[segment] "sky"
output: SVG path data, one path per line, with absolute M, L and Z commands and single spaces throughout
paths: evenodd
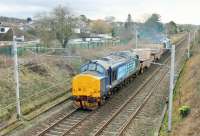
M 200 0 L 0 0 L 0 16 L 5 16 L 22 18 L 33 17 L 40 12 L 48 12 L 52 10 L 56 6 L 60 4 L 67 7 L 71 10 L 73 14 L 78 15 L 83 14 L 92 19 L 103 19 L 107 16 L 114 16 L 117 21 L 125 21 L 129 13 L 131 14 L 134 21 L 138 21 L 143 22 L 149 15 L 153 13 L 157 13 L 161 15 L 161 22 L 168 22 L 172 20 L 180 24 L 195 24 L 200 25 Z

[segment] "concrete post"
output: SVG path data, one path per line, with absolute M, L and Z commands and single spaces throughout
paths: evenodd
M 173 100 L 173 96 L 174 82 L 174 73 L 175 59 L 175 45 L 172 45 L 171 54 L 171 61 L 170 76 L 170 81 L 169 94 L 168 113 L 168 129 L 169 133 L 171 131 L 172 121 L 172 112 Z
M 19 73 L 18 68 L 18 60 L 17 49 L 17 45 L 15 39 L 15 35 L 13 38 L 13 44 L 14 58 L 14 72 L 15 80 L 16 94 L 16 104 L 17 116 L 18 120 L 21 115 L 20 100 L 19 84 L 19 75 L 18 71 Z

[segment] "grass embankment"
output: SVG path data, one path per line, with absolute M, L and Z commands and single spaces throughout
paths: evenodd
M 71 79 L 68 64 L 62 60 L 58 61 L 54 59 L 48 59 L 39 57 L 36 62 L 36 60 L 30 60 L 29 62 L 19 66 L 20 90 L 20 95 L 22 114 L 26 115 L 45 104 L 65 94 L 66 94 Z M 1 73 L 0 77 L 0 97 L 1 95 L 0 104 L 1 111 L 0 114 L 0 121 L 8 120 L 16 113 L 15 106 L 15 94 L 14 83 L 13 68 L 13 64 L 5 66 L 1 65 L 0 72 Z M 27 56 L 26 55 L 26 60 L 32 58 Z
M 200 45 L 195 45 L 192 50 L 192 57 L 186 63 L 178 81 L 175 89 L 175 93 L 173 105 L 173 118 L 172 123 L 173 128 L 171 134 L 167 133 L 167 117 L 165 117 L 163 126 L 160 133 L 160 136 L 169 136 L 167 135 L 174 136 L 185 136 L 194 135 L 196 136 L 200 134 L 200 100 L 200 71 Z M 190 107 L 191 112 L 190 113 L 187 117 L 183 118 L 181 117 L 180 112 L 180 108 L 185 105 Z

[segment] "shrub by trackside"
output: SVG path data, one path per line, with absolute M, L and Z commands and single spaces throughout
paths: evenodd
M 183 107 L 179 108 L 179 112 L 181 117 L 183 118 L 187 116 L 190 112 L 191 110 L 189 106 L 181 106 Z

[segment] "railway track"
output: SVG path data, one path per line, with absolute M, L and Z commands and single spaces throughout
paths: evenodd
M 58 116 L 56 120 L 52 123 L 46 124 L 45 130 L 44 127 L 37 131 L 34 135 L 41 136 L 46 135 L 44 136 L 49 136 L 56 135 L 54 136 L 75 135 L 106 135 L 121 134 L 126 127 L 129 123 L 137 114 L 142 108 L 146 104 L 153 93 L 155 88 L 163 79 L 168 72 L 160 72 L 161 76 L 157 75 L 157 77 L 154 75 L 161 70 L 161 68 L 157 68 L 142 84 L 136 91 L 132 92 L 133 86 L 130 86 L 119 92 L 118 96 L 114 96 L 115 98 L 110 100 L 103 106 L 97 110 L 92 112 L 85 111 L 81 111 L 77 109 L 72 110 L 70 113 L 63 115 Z M 112 130 L 116 130 L 117 129 L 121 130 L 116 133 L 116 132 Z M 134 93 L 132 94 L 134 95 L 130 96 L 130 92 Z M 169 60 L 168 56 L 165 62 Z M 124 92 L 121 95 L 120 92 Z M 132 117 L 128 119 L 127 117 Z M 156 77 L 154 80 L 153 77 Z M 122 101 L 126 99 L 126 101 Z
M 154 79 L 152 78 L 154 77 L 152 73 L 152 75 L 148 81 L 136 91 L 136 93 L 129 97 L 126 102 L 122 105 L 120 107 L 109 119 L 105 121 L 105 123 L 97 127 L 98 128 L 96 132 L 94 132 L 93 136 L 106 135 L 121 135 L 131 121 L 132 120 L 136 117 L 139 112 L 144 106 L 148 101 L 152 95 L 155 91 L 155 90 L 160 84 L 167 75 L 168 74 L 168 70 L 159 68 L 161 69 L 156 70 L 155 74 L 156 73 L 158 73 Z M 169 57 L 166 61 L 165 59 L 165 63 L 169 61 Z M 147 86 L 148 84 L 148 88 Z
M 62 116 L 59 116 L 56 121 L 52 124 L 48 126 L 48 127 L 37 134 L 35 135 L 40 136 L 49 136 L 56 135 L 63 136 L 70 132 L 70 130 L 77 126 L 91 114 L 87 111 L 80 111 L 79 109 L 75 109 L 73 110 L 67 114 Z
M 161 77 L 160 81 L 156 83 L 153 89 L 145 98 L 143 102 L 140 106 L 140 107 L 137 108 L 136 111 L 131 114 L 125 122 L 119 129 L 119 133 L 117 135 L 121 136 L 121 135 L 125 134 L 124 133 L 128 128 L 131 122 L 139 116 L 139 111 L 141 115 L 144 116 L 145 116 L 145 113 L 142 113 L 141 111 L 144 107 L 144 105 L 145 107 L 148 101 L 150 104 L 150 99 L 152 96 L 154 92 L 155 95 L 156 91 L 155 90 L 159 89 L 160 83 L 164 81 L 166 79 L 167 75 L 168 74 L 163 74 L 163 77 Z
M 124 123 L 124 125 L 119 128 L 119 133 L 117 134 L 118 136 L 125 135 L 152 135 L 157 133 L 157 130 L 159 126 L 155 123 L 158 123 L 160 120 L 159 116 L 161 116 L 163 109 L 160 111 L 160 115 L 159 112 L 159 108 L 161 103 L 164 105 L 163 101 L 162 100 L 163 96 L 167 96 L 168 92 L 164 86 L 168 86 L 169 82 L 167 79 L 169 77 L 165 76 L 166 79 L 163 78 L 164 82 L 163 81 L 161 86 L 161 84 L 157 86 L 156 90 L 162 90 L 160 91 L 156 91 L 148 101 L 149 101 L 140 111 L 137 115 L 130 116 L 128 120 Z M 180 71 L 179 68 L 182 68 L 182 66 L 184 62 L 183 61 L 185 58 L 184 51 L 185 53 L 185 46 L 179 46 L 179 50 L 177 50 L 176 55 L 177 60 L 176 61 L 176 67 L 178 67 L 178 69 L 177 73 L 181 72 Z M 152 103 L 158 103 L 159 101 L 159 103 L 156 107 L 156 104 L 153 105 Z M 158 110 L 154 111 L 151 110 L 154 109 L 157 108 Z M 186 43 L 183 43 L 186 39 L 181 42 L 184 44 Z M 162 89 L 165 88 L 164 90 Z
M 94 136 L 105 135 L 117 135 L 123 132 L 123 131 L 128 125 L 132 119 L 134 119 L 139 112 L 148 101 L 149 99 L 155 91 L 155 87 L 156 89 L 157 87 L 167 74 L 167 71 L 164 71 L 159 74 L 157 79 L 154 80 L 146 83 L 145 85 L 138 89 L 138 91 L 127 99 L 127 100 L 107 121 L 105 121 L 105 123 L 100 126 L 96 127 L 99 129 L 95 132 Z M 148 83 L 148 89 L 146 86 Z
M 137 93 L 128 98 L 128 100 L 112 115 L 110 119 L 106 120 L 105 123 L 100 126 L 96 127 L 98 128 L 96 132 L 95 132 L 93 136 L 106 135 L 106 136 L 111 135 L 115 135 L 119 136 L 122 135 L 127 128 L 131 122 L 133 120 L 136 118 L 140 110 L 141 110 L 151 97 L 153 93 L 154 93 L 156 89 L 159 89 L 159 86 L 162 81 L 167 77 L 168 71 L 168 70 L 164 69 L 166 70 L 158 74 L 161 74 L 159 75 L 155 75 L 159 77 L 159 78 L 152 82 L 146 82 L 148 83 L 148 87 L 146 91 L 142 91 L 145 87 L 146 86 L 142 86 L 142 87 L 138 89 Z M 144 100 L 142 101 L 138 100 L 138 102 L 133 98 Z M 142 105 L 137 106 L 137 103 L 142 103 L 140 104 Z M 169 57 L 165 62 L 169 61 Z M 136 95 L 138 95 L 137 98 L 136 97 Z M 180 53 L 180 48 L 179 51 Z M 158 69 L 161 70 L 163 69 Z M 180 61 L 179 59 L 178 61 Z

